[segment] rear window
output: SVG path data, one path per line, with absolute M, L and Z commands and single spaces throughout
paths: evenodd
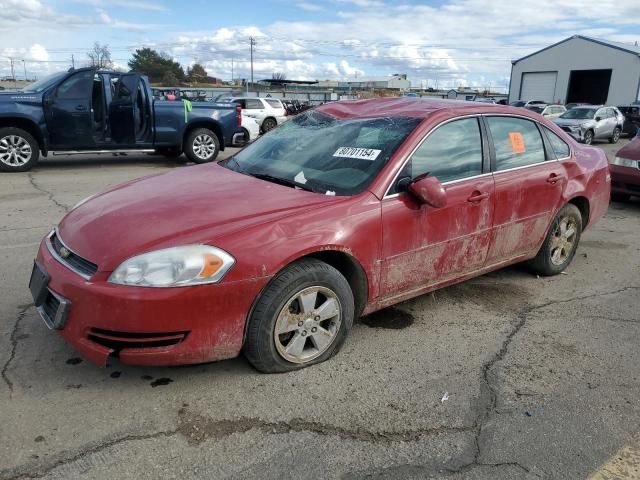
M 265 99 L 265 100 L 271 107 L 276 108 L 283 108 L 283 107 L 280 101 L 275 99 Z
M 496 170 L 500 171 L 544 162 L 546 158 L 543 141 L 539 131 L 534 122 L 520 118 L 510 117 L 489 117 L 488 122 L 495 149 L 496 159 Z

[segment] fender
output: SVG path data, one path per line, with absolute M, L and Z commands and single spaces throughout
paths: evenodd
M 40 118 L 35 118 L 34 116 L 19 112 L 14 112 L 8 113 L 0 112 L 0 127 L 14 127 L 23 129 L 33 135 L 39 145 L 43 155 L 46 156 L 48 152 L 48 132 L 45 121 L 44 116 L 40 114 Z

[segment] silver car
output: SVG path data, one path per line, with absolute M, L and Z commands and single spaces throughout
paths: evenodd
M 623 127 L 625 118 L 622 114 L 616 107 L 604 106 L 591 106 L 580 106 L 572 108 L 553 120 L 557 125 L 570 134 L 577 140 L 589 145 L 596 139 L 606 139 L 611 143 L 615 143 L 619 140 Z

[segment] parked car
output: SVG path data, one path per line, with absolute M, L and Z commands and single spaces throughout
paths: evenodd
M 244 115 L 255 118 L 260 126 L 262 133 L 266 133 L 287 120 L 287 112 L 282 103 L 279 99 L 271 98 L 243 97 L 223 97 L 217 101 L 224 102 L 230 102 L 235 103 L 241 106 Z
M 241 122 L 241 127 L 245 135 L 244 143 L 249 143 L 255 141 L 260 135 L 260 127 L 255 118 L 249 117 L 243 114 Z
M 620 112 L 624 115 L 625 119 L 623 129 L 623 133 L 629 134 L 631 136 L 635 136 L 640 129 L 640 106 L 636 105 L 625 105 L 617 107 Z
M 176 170 L 111 187 L 74 207 L 40 245 L 29 286 L 35 303 L 46 324 L 57 331 L 85 357 L 101 365 L 114 355 L 127 364 L 168 365 L 214 361 L 243 354 L 262 372 L 289 371 L 326 360 L 339 350 L 355 320 L 360 316 L 468 278 L 526 260 L 538 275 L 557 275 L 571 263 L 583 231 L 598 221 L 607 210 L 610 194 L 608 161 L 604 151 L 581 146 L 550 121 L 521 109 L 443 100 L 383 98 L 326 104 L 303 113 L 223 162 Z
M 147 78 L 134 73 L 122 73 L 84 68 L 50 75 L 16 93 L 3 92 L 0 97 L 0 171 L 27 171 L 37 163 L 40 155 L 47 156 L 48 152 L 133 150 L 140 151 L 154 150 L 168 156 L 179 156 L 183 151 L 192 162 L 201 163 L 213 161 L 226 145 L 240 145 L 245 135 L 240 129 L 241 117 L 240 109 L 232 105 L 200 103 L 194 103 L 190 112 L 182 102 L 155 101 Z
M 557 118 L 568 110 L 562 105 L 553 105 L 537 104 L 535 105 L 529 105 L 525 107 L 530 110 L 540 114 L 545 117 L 550 118 Z
M 477 102 L 492 104 L 497 104 L 496 100 L 492 98 L 482 97 L 476 97 L 474 101 Z
M 536 105 L 545 105 L 548 103 L 547 102 L 540 100 L 528 100 L 530 101 L 516 100 L 518 101 L 513 101 L 508 105 L 515 107 L 526 107 Z
M 634 139 L 620 150 L 619 150 L 610 166 L 612 183 L 611 184 L 613 200 L 623 201 L 628 200 L 630 196 L 640 196 L 640 129 L 638 133 Z
M 596 139 L 606 139 L 611 143 L 617 143 L 623 129 L 624 121 L 624 117 L 616 107 L 604 106 L 579 106 L 568 110 L 557 118 L 554 119 L 554 122 L 579 141 L 589 145 Z
M 565 106 L 567 110 L 569 110 L 578 106 L 583 106 L 592 105 L 588 103 L 575 102 L 571 102 L 573 103 L 567 103 Z
M 301 102 L 298 100 L 282 100 L 282 103 L 285 108 L 288 115 L 296 115 L 311 108 L 310 104 L 305 102 Z

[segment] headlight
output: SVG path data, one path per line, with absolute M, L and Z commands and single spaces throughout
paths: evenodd
M 629 159 L 623 158 L 616 156 L 613 162 L 611 163 L 613 164 L 626 167 L 637 168 L 638 166 L 638 161 Z
M 116 284 L 149 287 L 176 287 L 215 283 L 221 280 L 235 262 L 233 257 L 221 249 L 205 245 L 189 245 L 159 250 L 132 257 L 121 264 L 110 276 L 108 282 Z

